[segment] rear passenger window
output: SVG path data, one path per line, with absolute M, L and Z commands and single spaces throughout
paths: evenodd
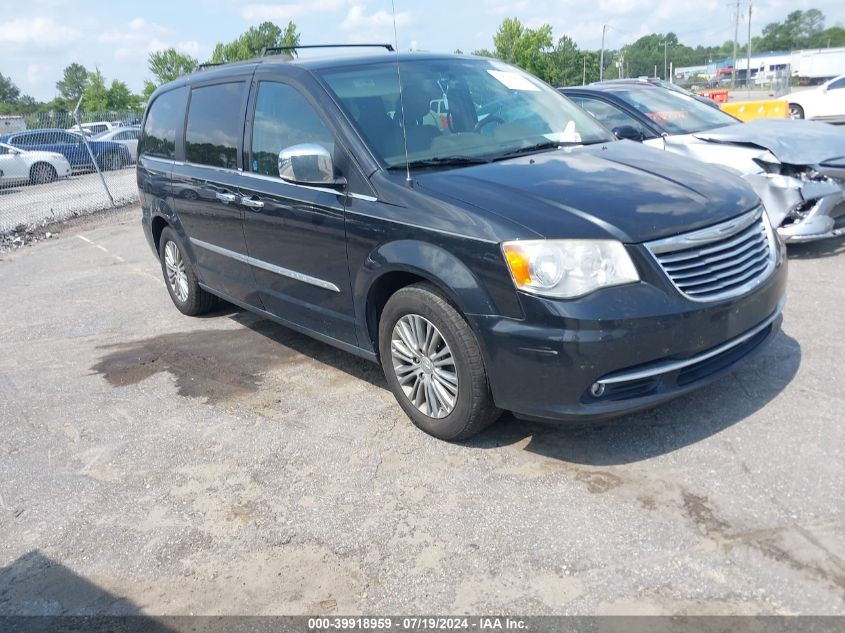
M 243 122 L 242 111 L 245 85 L 243 81 L 196 88 L 192 90 L 186 130 L 186 159 L 193 163 L 232 169 L 237 168 L 237 152 L 240 138 L 243 133 Z
M 144 126 L 142 143 L 139 152 L 143 154 L 173 159 L 175 155 L 176 137 L 184 116 L 184 90 L 174 90 L 165 93 L 156 98 L 148 113 Z
M 301 93 L 289 85 L 272 82 L 260 82 L 256 101 L 254 123 L 252 137 L 252 158 L 251 171 L 266 175 L 278 177 L 278 155 L 281 150 L 297 144 L 310 143 L 320 144 L 333 154 L 334 146 L 333 137 L 314 109 Z

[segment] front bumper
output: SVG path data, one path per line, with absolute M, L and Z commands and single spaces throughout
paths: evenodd
M 806 242 L 829 238 L 845 234 L 845 183 L 839 179 L 833 178 L 806 181 L 796 177 L 773 174 L 754 174 L 747 177 L 750 183 L 761 198 L 773 224 L 784 241 L 788 243 Z
M 497 405 L 523 418 L 548 420 L 597 419 L 610 417 L 653 406 L 700 387 L 725 374 L 765 346 L 779 331 L 787 276 L 783 246 L 778 242 L 778 260 L 774 272 L 756 289 L 744 295 L 710 304 L 691 302 L 676 291 L 647 282 L 601 291 L 577 301 L 558 302 L 520 294 L 526 318 L 522 320 L 476 316 L 472 318 L 484 350 L 493 398 Z

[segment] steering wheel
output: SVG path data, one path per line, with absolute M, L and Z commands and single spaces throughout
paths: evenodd
M 491 123 L 504 124 L 504 120 L 500 116 L 491 114 L 486 117 L 477 123 L 474 128 L 473 131 L 477 133 L 481 132 L 482 128 L 487 125 Z

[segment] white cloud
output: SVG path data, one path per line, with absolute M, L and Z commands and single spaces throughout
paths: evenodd
M 272 21 L 287 21 L 300 16 L 339 10 L 351 4 L 351 0 L 313 0 L 309 2 L 300 2 L 273 4 L 255 3 L 245 5 L 241 10 L 241 14 L 244 19 L 251 22 Z
M 44 48 L 64 47 L 68 42 L 80 39 L 80 32 L 72 28 L 62 25 L 51 17 L 36 17 L 34 18 L 21 18 L 0 22 L 0 43 L 24 44 L 35 47 Z
M 359 29 L 364 31 L 369 34 L 376 32 L 382 32 L 388 29 L 392 30 L 394 21 L 393 14 L 383 9 L 377 11 L 369 15 L 365 14 L 366 6 L 362 4 L 354 4 L 350 9 L 341 25 L 344 30 L 354 30 Z M 396 12 L 395 19 L 396 27 L 401 27 L 406 26 L 411 23 L 411 14 L 406 11 Z
M 41 81 L 45 73 L 45 71 L 52 70 L 51 67 L 42 64 L 34 63 L 27 64 L 26 75 L 27 83 L 30 85 L 36 85 Z

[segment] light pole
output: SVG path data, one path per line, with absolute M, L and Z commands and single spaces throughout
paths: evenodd
M 599 81 L 603 81 L 604 54 L 605 44 L 605 37 L 608 26 L 607 24 L 604 24 L 602 30 L 602 38 L 600 58 L 600 74 Z

